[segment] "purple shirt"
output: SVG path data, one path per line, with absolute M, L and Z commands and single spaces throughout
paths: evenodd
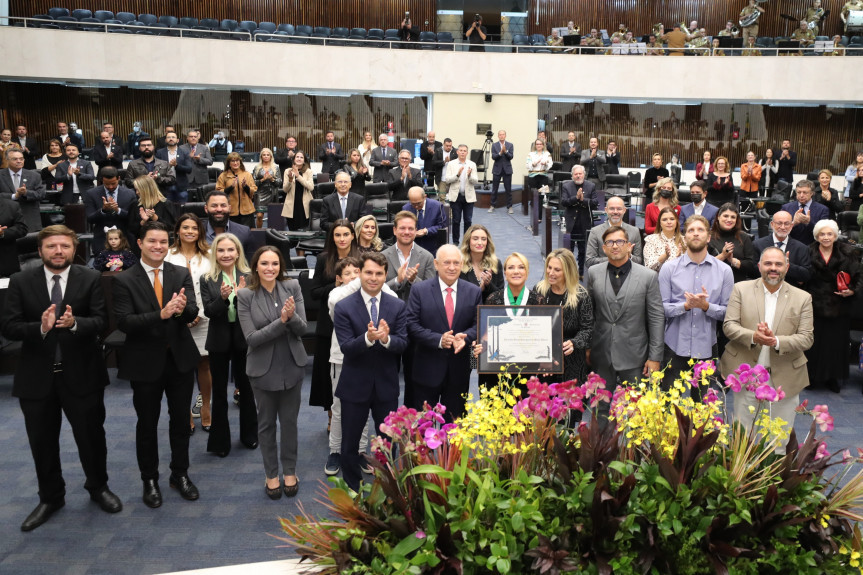
M 713 346 L 716 342 L 716 323 L 724 320 L 726 309 L 733 287 L 733 276 L 730 266 L 720 262 L 708 254 L 702 264 L 695 264 L 686 253 L 665 263 L 660 270 L 659 277 L 660 290 L 666 319 L 665 342 L 678 356 L 705 359 L 713 357 Z M 709 307 L 706 312 L 697 307 L 688 311 L 684 309 L 685 298 L 684 292 L 695 294 L 701 293 L 703 285 L 708 294 Z

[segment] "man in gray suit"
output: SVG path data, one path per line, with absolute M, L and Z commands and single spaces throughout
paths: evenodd
M 188 189 L 198 188 L 209 183 L 208 166 L 213 165 L 213 160 L 209 148 L 205 145 L 199 143 L 200 133 L 198 130 L 190 130 L 187 134 L 187 143 L 180 146 L 181 150 L 186 153 L 192 162 L 192 171 L 187 176 Z
M 388 138 L 386 134 L 380 134 L 378 140 L 379 146 L 372 150 L 369 163 L 374 169 L 373 182 L 389 182 L 389 172 L 397 163 L 397 154 L 394 148 L 388 147 Z
M 38 203 L 46 196 L 46 191 L 39 172 L 32 170 L 23 169 L 25 158 L 21 150 L 11 149 L 6 152 L 7 163 L 8 169 L 0 170 L 0 196 L 6 197 L 16 202 L 20 205 L 28 231 L 32 233 L 42 229 L 41 216 Z
M 589 139 L 589 148 L 581 152 L 580 162 L 585 168 L 587 180 L 593 182 L 598 190 L 604 190 L 606 178 L 605 167 L 607 160 L 605 152 L 598 149 L 598 140 L 595 136 Z
M 606 229 L 602 236 L 603 248 L 608 260 L 590 268 L 587 275 L 587 288 L 593 301 L 594 317 L 594 334 L 592 346 L 588 356 L 595 372 L 607 381 L 607 389 L 612 390 L 619 383 L 625 382 L 633 383 L 659 369 L 664 352 L 664 331 L 665 319 L 657 273 L 632 261 L 630 257 L 632 246 L 625 230 L 617 225 Z
M 623 223 L 623 217 L 626 212 L 625 204 L 621 198 L 613 196 L 606 201 L 606 208 L 607 220 L 603 223 L 592 228 L 588 237 L 586 255 L 585 270 L 596 264 L 603 263 L 608 259 L 601 250 L 603 233 L 611 226 L 618 226 L 624 229 L 632 245 L 631 258 L 634 263 L 643 264 L 641 236 L 639 230 L 633 226 Z

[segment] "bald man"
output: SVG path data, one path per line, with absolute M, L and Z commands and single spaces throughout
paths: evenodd
M 415 242 L 428 251 L 433 254 L 437 252 L 438 247 L 446 241 L 446 236 L 440 239 L 439 234 L 440 230 L 447 230 L 448 217 L 445 207 L 435 199 L 427 198 L 424 189 L 418 186 L 413 186 L 408 192 L 408 202 L 401 209 L 414 213 L 417 217 L 417 229 Z

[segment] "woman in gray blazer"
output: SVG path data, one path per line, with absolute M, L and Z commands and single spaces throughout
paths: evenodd
M 248 346 L 246 369 L 257 402 L 259 443 L 266 472 L 266 493 L 272 499 L 279 499 L 283 492 L 288 497 L 295 496 L 300 488 L 296 473 L 297 451 L 297 419 L 301 398 L 301 388 L 307 357 L 301 339 L 307 325 L 301 289 L 297 281 L 283 276 L 286 268 L 281 252 L 272 246 L 262 246 L 253 255 L 247 287 L 237 292 L 238 318 Z M 280 448 L 276 440 L 277 418 L 281 429 Z M 279 476 L 279 461 L 285 478 L 283 488 Z

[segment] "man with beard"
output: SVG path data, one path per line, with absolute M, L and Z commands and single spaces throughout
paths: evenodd
M 190 130 L 187 134 L 187 143 L 180 146 L 180 149 L 187 154 L 192 164 L 192 170 L 187 176 L 187 188 L 199 188 L 209 183 L 208 166 L 212 165 L 213 161 L 209 148 L 204 145 L 199 143 L 200 133 L 198 130 Z
M 102 177 L 102 185 L 91 189 L 83 194 L 83 199 L 87 219 L 93 226 L 93 237 L 92 248 L 95 256 L 105 248 L 106 228 L 114 227 L 122 231 L 131 245 L 136 239 L 128 236 L 129 211 L 135 209 L 137 198 L 135 192 L 120 184 L 117 169 L 112 166 L 108 166 L 99 171 Z
M 626 231 L 630 242 L 633 246 L 631 254 L 632 261 L 639 264 L 643 264 L 642 245 L 640 231 L 633 226 L 623 222 L 623 218 L 626 212 L 625 204 L 621 198 L 614 196 L 608 198 L 605 209 L 607 220 L 591 229 L 587 240 L 586 257 L 584 265 L 585 271 L 593 265 L 608 261 L 601 249 L 602 243 L 602 236 L 606 229 L 612 226 L 622 227 Z
M 342 163 L 345 159 L 345 155 L 340 144 L 335 141 L 334 131 L 327 131 L 325 135 L 325 141 L 318 149 L 317 159 L 322 163 L 321 173 L 329 173 L 331 181 L 336 171 L 340 169 Z
M 84 148 L 84 138 L 75 131 L 70 131 L 69 126 L 66 122 L 61 121 L 57 123 L 57 127 L 58 135 L 54 137 L 59 140 L 63 146 L 69 143 L 75 143 L 80 149 Z
M 584 270 L 587 236 L 593 225 L 592 211 L 597 208 L 598 204 L 595 185 L 591 182 L 585 180 L 585 168 L 580 165 L 574 165 L 571 170 L 572 180 L 563 184 L 560 201 L 560 206 L 565 208 L 565 217 L 567 224 L 567 232 L 570 236 L 570 250 L 574 250 L 577 244 L 578 249 L 577 260 L 580 275 L 584 275 Z
M 100 144 L 95 145 L 92 151 L 93 162 L 98 166 L 100 171 L 106 167 L 111 166 L 118 170 L 123 169 L 123 149 L 117 144 L 108 131 L 102 131 L 100 134 Z
M 290 169 L 293 164 L 294 155 L 301 150 L 299 150 L 296 138 L 292 135 L 287 135 L 285 143 L 285 147 L 278 149 L 275 154 L 274 159 L 275 163 L 279 166 L 280 173 L 283 174 L 286 170 Z
M 35 465 L 40 503 L 21 525 L 21 531 L 30 531 L 40 526 L 65 504 L 65 482 L 62 476 L 59 439 L 64 412 L 72 429 L 91 499 L 105 512 L 114 513 L 122 511 L 122 502 L 107 486 L 104 390 L 109 380 L 98 337 L 108 319 L 99 272 L 72 263 L 77 243 L 76 232 L 60 224 L 42 229 L 38 237 L 38 250 L 44 265 L 16 274 L 10 281 L 2 323 L 3 336 L 23 342 L 12 392 L 19 400 Z
M 249 243 L 251 234 L 249 227 L 230 220 L 231 205 L 225 191 L 215 190 L 208 194 L 205 203 L 205 210 L 207 214 L 206 239 L 211 246 L 216 235 L 223 233 L 230 233 L 235 235 L 241 243 L 246 254 L 252 254 L 251 247 Z
M 589 148 L 581 151 L 580 164 L 585 167 L 586 177 L 591 182 L 600 190 L 605 189 L 605 184 L 606 178 L 605 169 L 606 159 L 605 152 L 598 149 L 598 138 L 592 137 L 589 141 Z
M 167 197 L 168 195 L 167 190 L 176 183 L 176 174 L 174 169 L 167 161 L 156 158 L 155 153 L 154 146 L 151 138 L 147 137 L 140 140 L 139 145 L 140 157 L 129 162 L 127 166 L 127 177 L 125 183 L 128 188 L 133 189 L 133 182 L 138 176 L 147 175 L 154 179 L 161 193 Z
M 188 175 L 193 171 L 192 163 L 187 153 L 178 146 L 179 138 L 175 132 L 168 132 L 165 136 L 165 146 L 155 151 L 156 158 L 166 161 L 175 170 L 176 178 L 175 184 L 169 188 L 167 198 L 170 201 L 181 204 L 187 202 L 188 192 Z
M 759 256 L 769 247 L 774 247 L 780 249 L 786 254 L 789 265 L 786 275 L 787 280 L 790 284 L 802 289 L 811 276 L 811 263 L 809 250 L 807 245 L 789 236 L 793 223 L 791 214 L 781 209 L 773 215 L 770 226 L 773 233 L 760 238 L 752 243 Z
M 680 372 L 688 370 L 690 359 L 708 360 L 716 356 L 716 325 L 724 320 L 726 309 L 734 283 L 732 269 L 707 253 L 707 247 L 710 235 L 710 225 L 703 216 L 692 215 L 685 223 L 684 236 L 688 250 L 681 256 L 666 262 L 660 270 L 659 281 L 666 320 L 665 339 L 666 347 L 665 364 L 672 363 L 665 371 L 664 386 L 669 387 L 679 376 Z M 700 389 L 692 388 L 693 397 L 700 401 Z
M 789 184 L 793 182 L 794 172 L 797 161 L 797 153 L 791 149 L 791 144 L 789 139 L 782 140 L 780 156 L 778 160 L 777 181 L 783 180 Z
M 95 175 L 91 162 L 80 158 L 80 151 L 76 144 L 71 143 L 64 147 L 67 159 L 59 163 L 55 172 L 55 182 L 64 186 L 60 196 L 60 203 L 64 205 L 78 203 L 79 199 L 89 190 L 94 187 Z
M 761 254 L 759 265 L 761 279 L 746 281 L 735 284 L 728 303 L 723 328 L 729 340 L 722 357 L 720 367 L 723 374 L 731 374 L 743 363 L 762 366 L 770 372 L 770 386 L 781 384 L 785 397 L 769 404 L 771 417 L 784 419 L 786 431 L 792 429 L 800 392 L 809 385 L 804 352 L 812 346 L 814 339 L 812 296 L 784 281 L 788 268 L 785 252 L 775 247 L 767 247 Z M 751 428 L 758 414 L 749 411 L 758 405 L 755 392 L 742 389 L 734 395 L 734 417 L 747 429 Z

